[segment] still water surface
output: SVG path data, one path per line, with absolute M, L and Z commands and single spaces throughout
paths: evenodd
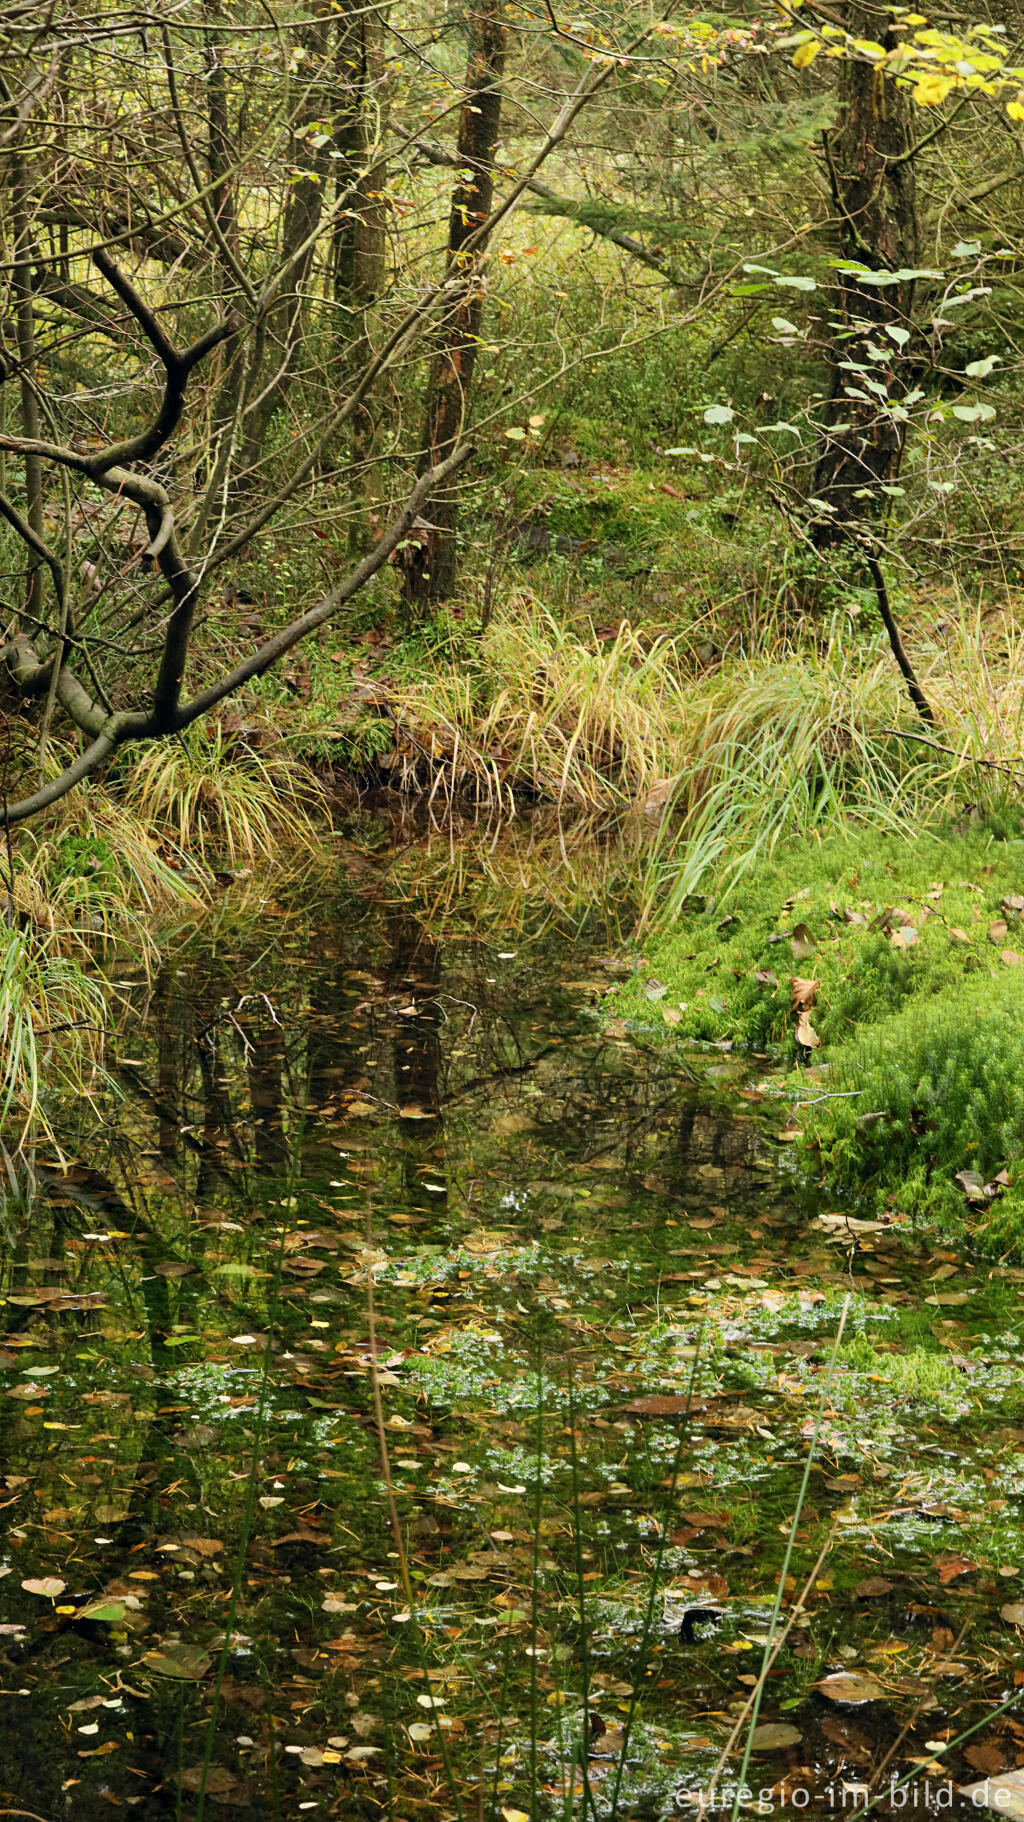
M 761 1668 L 779 1584 L 789 1632 L 767 1678 L 757 1744 L 746 1779 L 767 1810 L 834 1814 L 841 1782 L 909 1775 L 917 1814 L 950 1797 L 943 1748 L 1024 1684 L 1010 1608 L 1024 1582 L 1020 1278 L 896 1228 L 856 1234 L 798 1188 L 768 1061 L 670 1044 L 615 1020 L 614 987 L 634 962 L 622 943 L 628 852 L 539 821 L 510 830 L 418 835 L 363 819 L 300 882 L 232 889 L 218 914 L 168 940 L 158 980 L 130 985 L 114 1069 L 120 1093 L 66 1121 L 74 1158 L 41 1162 L 34 1195 L 8 1204 L 3 1243 L 0 1607 L 0 1813 L 56 1818 L 349 1817 L 690 1816 Z M 950 1754 L 958 1781 L 1013 1766 L 1024 1734 L 1011 1709 Z

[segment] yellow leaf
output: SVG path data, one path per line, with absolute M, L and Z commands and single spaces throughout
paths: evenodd
M 1018 99 L 1007 103 L 1006 110 L 1007 114 L 1011 119 L 1019 121 L 1024 120 L 1024 100 Z
M 927 74 L 918 78 L 912 97 L 919 106 L 936 106 L 945 99 L 953 86 L 951 80 L 938 74 Z
M 815 39 L 811 39 L 799 46 L 795 52 L 792 61 L 793 67 L 800 69 L 808 67 L 814 60 L 821 48 L 820 42 Z

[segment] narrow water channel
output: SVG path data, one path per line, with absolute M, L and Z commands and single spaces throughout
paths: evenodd
M 1013 1773 L 1024 1739 L 1015 1704 L 1024 1609 L 1022 1271 L 962 1255 L 901 1223 L 867 1224 L 800 1189 L 772 1062 L 628 1031 L 614 1014 L 629 925 L 615 843 L 578 844 L 550 825 L 413 838 L 364 819 L 300 881 L 230 889 L 219 912 L 168 941 L 154 982 L 123 973 L 124 1006 L 109 1091 L 62 1121 L 67 1158 L 39 1157 L 34 1184 L 11 1185 L 2 1225 L 0 1652 L 0 1813 L 56 1818 L 318 1818 L 694 1817 L 736 1723 L 739 1741 L 714 1802 L 729 1809 L 750 1730 L 742 1713 L 774 1642 L 738 1808 L 745 1814 L 852 1811 L 869 1782 L 884 1812 L 978 1811 L 959 1787 Z

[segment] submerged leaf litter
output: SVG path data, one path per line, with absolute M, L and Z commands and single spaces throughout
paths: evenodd
M 378 842 L 274 900 L 242 900 L 183 938 L 122 1032 L 121 1097 L 101 1121 L 84 1108 L 70 1165 L 39 1159 L 34 1188 L 4 1214 L 0 1596 L 0 1807 L 51 1817 L 199 1818 L 239 1810 L 257 1817 L 697 1817 L 701 1802 L 752 1813 L 831 1813 L 871 1784 L 882 1810 L 978 1812 L 977 1787 L 1024 1764 L 1020 1639 L 1024 1624 L 1024 1271 L 972 1258 L 905 1225 L 861 1222 L 800 1192 L 756 1058 L 666 1046 L 603 1016 L 605 993 L 629 966 L 596 905 L 575 933 L 527 894 L 513 908 L 471 842 L 440 872 Z M 741 1790 L 749 1697 L 769 1657 Z M 723 1746 L 736 1731 L 738 1746 L 709 1796 Z

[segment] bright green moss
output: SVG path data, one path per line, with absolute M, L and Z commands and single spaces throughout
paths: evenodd
M 836 1187 L 864 1196 L 873 1204 L 977 1228 L 992 1244 L 1018 1243 L 1024 1234 L 1024 986 L 1019 972 L 1006 970 L 994 979 L 986 973 L 927 1003 L 917 1002 L 869 1027 L 839 1051 L 828 1077 L 828 1088 L 844 1091 L 846 1098 L 822 1101 L 808 1111 L 807 1137 L 819 1148 L 826 1179 Z M 989 1198 L 955 1181 L 959 1173 L 971 1172 L 985 1187 L 1004 1169 L 1011 1181 Z
M 875 835 L 793 843 L 741 879 L 725 902 L 698 898 L 677 923 L 650 942 L 644 961 L 614 1001 L 617 1015 L 691 1039 L 733 1042 L 759 1049 L 776 1048 L 798 1061 L 791 1000 L 793 977 L 816 981 L 811 1023 L 822 1041 L 821 1060 L 862 1027 L 911 1002 L 956 994 L 971 975 L 1009 975 L 1012 965 L 1001 960 L 1001 949 L 1024 951 L 1024 928 L 1010 912 L 1007 933 L 993 946 L 988 933 L 1005 897 L 1024 892 L 1024 841 L 997 839 L 987 832 L 944 837 L 929 834 L 907 840 Z

